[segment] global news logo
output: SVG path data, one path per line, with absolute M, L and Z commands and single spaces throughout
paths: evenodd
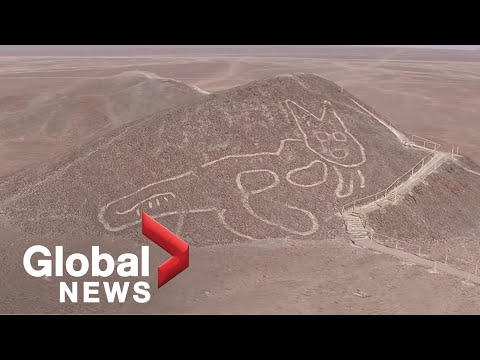
M 129 293 L 133 292 L 132 297 L 136 303 L 147 303 L 151 297 L 149 283 L 145 280 L 132 282 L 106 281 L 109 277 L 116 275 L 122 278 L 148 278 L 150 261 L 149 246 L 142 246 L 140 257 L 132 253 L 123 253 L 115 260 L 111 254 L 101 252 L 100 246 L 92 246 L 90 256 L 80 253 L 72 253 L 65 258 L 64 246 L 55 246 L 54 252 L 42 245 L 33 245 L 24 253 L 23 264 L 25 270 L 30 276 L 38 278 L 45 277 L 62 277 L 67 274 L 74 278 L 81 278 L 88 275 L 105 279 L 105 281 L 85 281 L 59 282 L 59 302 L 64 304 L 67 300 L 73 303 L 100 303 L 100 291 L 104 292 L 108 303 L 125 302 Z M 169 259 L 159 266 L 157 276 L 159 288 L 189 267 L 189 245 L 151 217 L 142 212 L 142 234 L 164 249 L 172 255 Z M 40 257 L 34 264 L 33 257 Z M 74 265 L 79 263 L 79 269 Z

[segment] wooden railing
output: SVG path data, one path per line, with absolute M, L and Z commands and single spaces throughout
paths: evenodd
M 392 184 L 385 189 L 378 192 L 374 194 L 358 199 L 346 204 L 342 208 L 342 214 L 347 211 L 352 210 L 354 211 L 357 207 L 360 207 L 373 202 L 386 198 L 400 185 L 406 181 L 417 173 L 430 161 L 434 158 L 437 153 L 435 152 L 431 152 L 424 157 L 414 166 L 409 170 L 396 179 Z
M 371 241 L 392 248 L 407 252 L 438 263 L 442 263 L 458 270 L 467 272 L 477 276 L 479 275 L 480 260 L 475 261 L 463 259 L 458 257 L 455 257 L 446 253 L 442 256 L 435 256 L 426 253 L 427 247 L 425 244 L 423 247 L 414 241 L 405 239 L 401 240 L 385 235 L 377 233 L 371 233 L 370 236 Z
M 412 135 L 412 137 L 410 140 L 412 144 L 431 150 L 436 151 L 440 146 L 441 145 L 435 142 L 416 135 Z
M 371 240 L 381 244 L 388 247 L 394 248 L 399 250 L 403 250 L 421 256 L 421 245 L 417 244 L 413 241 L 404 239 L 402 240 L 398 239 L 385 235 L 377 233 L 371 233 L 370 238 Z

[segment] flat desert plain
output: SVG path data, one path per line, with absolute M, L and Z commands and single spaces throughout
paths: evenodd
M 68 138 L 48 134 L 49 118 L 54 116 L 53 110 L 45 111 L 35 127 L 29 128 L 29 123 L 22 123 L 23 128 L 15 127 L 16 119 L 24 119 L 25 111 L 34 112 L 53 98 L 62 107 L 62 99 L 68 100 L 69 93 L 92 81 L 114 78 L 122 73 L 149 74 L 181 81 L 202 94 L 220 91 L 260 79 L 288 73 L 314 73 L 339 84 L 406 133 L 426 137 L 450 147 L 454 144 L 460 147 L 460 152 L 480 163 L 480 51 L 343 47 L 232 47 L 139 47 L 43 49 L 2 48 L 0 55 L 0 176 L 6 176 L 25 167 L 46 161 L 79 145 L 75 140 L 78 129 L 75 122 L 71 123 Z M 58 279 L 30 279 L 21 265 L 24 248 L 14 249 L 22 235 L 2 222 L 1 244 L 2 264 L 6 278 L 2 285 L 0 311 L 6 313 L 90 312 L 101 313 L 234 313 L 371 314 L 444 313 L 453 314 L 480 313 L 480 288 L 445 274 L 432 274 L 426 269 L 389 256 L 351 246 L 347 239 L 325 239 L 320 242 L 275 241 L 192 247 L 190 268 L 159 290 L 152 288 L 152 300 L 146 305 L 132 304 L 73 306 L 58 303 Z M 105 239 L 71 239 L 72 251 L 84 241 L 130 251 L 135 243 L 109 237 Z M 151 274 L 165 256 L 156 251 L 152 259 Z M 130 93 L 130 99 L 151 94 L 141 91 Z M 124 122 L 136 120 L 138 115 L 134 110 Z M 49 123 L 54 130 L 63 125 L 57 121 Z M 71 113 L 83 109 L 77 105 Z M 109 117 L 105 126 L 113 126 Z M 191 95 L 184 92 L 186 102 Z

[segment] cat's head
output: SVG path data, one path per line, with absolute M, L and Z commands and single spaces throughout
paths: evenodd
M 290 100 L 286 100 L 286 105 L 292 114 L 308 148 L 325 160 L 336 165 L 347 167 L 355 167 L 363 164 L 366 160 L 364 148 L 358 140 L 348 131 L 339 114 L 336 113 L 332 106 L 327 100 L 322 103 L 323 109 L 321 114 L 315 115 L 303 107 Z

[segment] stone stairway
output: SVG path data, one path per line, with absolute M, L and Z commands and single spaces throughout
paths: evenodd
M 450 158 L 448 153 L 435 152 L 434 157 L 423 166 L 415 173 L 405 181 L 393 189 L 382 198 L 381 199 L 372 201 L 360 207 L 357 207 L 353 210 L 345 211 L 343 214 L 344 221 L 348 232 L 352 241 L 356 244 L 365 243 L 369 238 L 369 232 L 365 227 L 362 217 L 368 213 L 376 210 L 379 208 L 396 203 L 397 199 L 407 193 L 416 186 L 419 182 L 423 180 L 430 174 Z
M 392 192 L 389 194 L 387 194 L 389 195 L 385 198 L 389 201 L 393 203 L 396 201 L 397 195 L 396 197 L 396 192 L 394 192 L 396 191 Z
M 368 232 L 365 227 L 362 219 L 360 214 L 353 212 L 349 212 L 343 216 L 346 224 L 347 230 L 353 243 L 355 243 L 368 240 L 369 238 Z
M 396 246 L 392 247 L 375 241 L 374 232 L 370 227 L 367 231 L 365 218 L 366 214 L 386 205 L 394 203 L 400 198 L 410 191 L 416 185 L 449 159 L 449 155 L 445 153 L 436 153 L 435 157 L 425 165 L 411 177 L 388 193 L 382 199 L 368 203 L 363 206 L 343 212 L 343 216 L 348 233 L 352 242 L 358 247 L 372 250 L 376 252 L 391 255 L 403 260 L 431 269 L 431 273 L 441 272 L 461 278 L 468 284 L 474 283 L 480 285 L 480 277 L 477 273 L 478 267 L 478 262 L 475 272 L 461 269 L 446 263 L 426 258 L 418 253 L 415 254 Z

